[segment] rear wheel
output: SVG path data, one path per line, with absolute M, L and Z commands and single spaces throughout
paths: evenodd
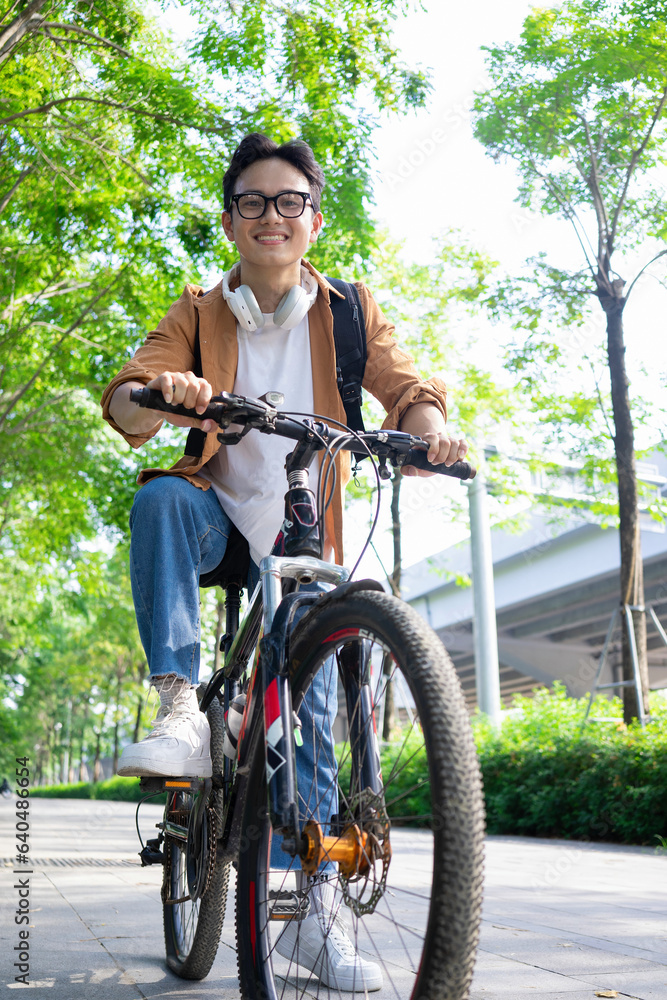
M 316 820 L 315 837 L 347 838 L 356 848 L 356 861 L 328 865 L 328 924 L 323 917 L 322 863 L 314 878 L 303 875 L 301 862 L 273 846 L 266 806 L 267 795 L 263 744 L 258 746 L 252 766 L 244 821 L 245 839 L 238 863 L 237 932 L 241 993 L 245 999 L 339 995 L 350 990 L 362 993 L 381 986 L 391 997 L 436 1000 L 465 1000 L 469 993 L 479 932 L 483 855 L 483 805 L 480 776 L 467 713 L 455 671 L 440 641 L 411 608 L 390 596 L 376 592 L 357 592 L 312 610 L 295 630 L 290 649 L 293 703 L 302 718 L 304 745 L 313 744 L 316 763 L 331 760 L 329 786 L 319 778 L 298 782 L 302 822 Z M 326 935 L 335 922 L 340 930 L 341 920 L 356 952 L 362 958 L 351 984 L 342 985 L 327 955 Z M 303 716 L 317 676 L 329 678 L 325 685 L 336 716 L 332 732 L 325 713 Z M 318 955 L 313 955 L 314 942 L 319 921 L 322 937 Z M 331 840 L 323 842 L 325 851 L 334 849 Z
M 197 807 L 197 796 L 187 791 L 177 791 L 169 795 L 165 815 L 165 861 L 162 893 L 166 957 L 169 968 L 182 978 L 200 980 L 208 974 L 216 955 L 225 912 L 230 864 L 221 864 L 215 860 L 216 836 L 220 832 L 223 808 L 222 791 L 213 789 L 198 825 L 194 823 Z M 214 776 L 221 773 L 223 765 L 224 716 L 219 702 L 215 697 L 206 714 L 211 728 L 211 753 Z M 203 684 L 197 693 L 201 698 Z

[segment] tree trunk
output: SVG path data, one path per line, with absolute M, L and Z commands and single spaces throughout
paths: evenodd
M 143 690 L 141 687 L 145 678 L 147 669 L 147 662 L 143 659 L 137 670 L 137 676 L 140 687 L 140 691 L 137 702 L 137 707 L 132 742 L 135 743 L 139 742 L 140 729 L 141 723 L 141 718 L 144 702 Z
M 100 752 L 101 742 L 101 730 L 96 733 L 96 739 L 95 754 L 92 779 L 93 783 L 97 783 L 100 779 L 101 773 Z
M 615 297 L 599 295 L 607 317 L 608 357 L 611 380 L 612 401 L 615 433 L 614 442 L 618 482 L 619 511 L 621 607 L 627 604 L 644 607 L 643 569 L 641 549 L 634 446 L 634 433 L 630 408 L 624 346 L 622 283 L 618 280 L 613 282 Z M 643 699 L 644 712 L 648 715 L 648 695 L 649 685 L 647 655 L 645 614 L 643 610 L 632 613 L 636 640 Z M 623 612 L 623 680 L 635 680 L 626 618 Z M 627 687 L 623 689 L 624 717 L 626 724 L 637 718 L 639 711 L 635 688 Z
M 119 735 L 120 715 L 121 711 L 120 706 L 123 672 L 122 667 L 119 667 L 117 677 L 116 696 L 116 700 L 114 717 L 113 760 L 112 771 L 114 775 L 118 769 L 119 749 Z
M 80 745 L 80 750 L 79 771 L 78 782 L 85 782 L 87 778 L 87 771 L 85 762 L 84 758 L 85 748 L 84 737 L 82 734 Z
M 45 19 L 38 13 L 45 6 L 46 0 L 33 0 L 19 13 L 17 17 L 0 32 L 0 64 L 6 60 L 20 43 L 25 34 L 40 24 Z
M 86 729 L 89 713 L 89 705 L 87 699 L 84 703 L 84 709 L 81 726 L 79 762 L 79 782 L 87 781 L 87 768 L 85 763 Z
M 393 667 L 393 663 L 391 657 L 387 655 L 384 659 L 383 668 L 383 674 L 387 677 L 384 695 L 384 706 L 382 732 L 382 737 L 383 741 L 388 742 L 391 738 L 391 733 L 394 723 L 395 710 L 393 684 L 390 677 Z
M 138 697 L 135 721 L 132 742 L 135 743 L 139 742 L 139 736 L 141 721 L 141 716 L 144 702 L 143 693 L 140 692 Z

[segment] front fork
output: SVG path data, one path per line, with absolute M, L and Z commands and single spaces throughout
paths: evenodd
M 274 832 L 283 836 L 283 849 L 293 857 L 299 855 L 305 870 L 316 871 L 324 858 L 348 867 L 358 863 L 359 854 L 364 848 L 364 836 L 357 831 L 354 850 L 349 835 L 342 829 L 335 831 L 337 836 L 324 836 L 316 823 L 311 822 L 302 830 L 299 816 L 295 748 L 295 725 L 288 668 L 284 655 L 287 636 L 296 606 L 301 603 L 313 603 L 318 597 L 314 594 L 292 594 L 282 602 L 282 579 L 289 578 L 305 583 L 317 579 L 340 584 L 347 575 L 346 569 L 311 558 L 272 557 L 262 560 L 260 570 L 264 601 L 264 637 L 261 641 L 261 663 L 270 818 Z M 338 657 L 339 670 L 344 678 L 352 755 L 352 778 L 350 801 L 360 803 L 364 792 L 377 796 L 382 794 L 381 771 L 370 684 L 370 643 L 364 640 L 343 646 Z M 363 818 L 346 816 L 344 824 L 348 827 Z
M 372 702 L 370 661 L 371 643 L 366 640 L 343 646 L 338 657 L 341 675 L 344 679 L 351 759 L 351 777 L 350 798 L 352 802 L 358 801 L 366 790 L 378 795 L 382 793 L 382 779 L 376 725 Z

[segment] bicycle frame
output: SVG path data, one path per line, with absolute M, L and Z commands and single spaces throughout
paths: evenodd
M 293 580 L 299 583 L 321 582 L 338 585 L 346 581 L 350 573 L 347 569 L 310 556 L 278 556 L 270 555 L 260 562 L 260 581 L 253 594 L 226 657 L 222 672 L 228 681 L 239 681 L 254 647 L 259 646 L 248 685 L 247 700 L 238 741 L 237 766 L 225 814 L 218 850 L 219 859 L 226 860 L 235 857 L 241 845 L 242 806 L 245 796 L 248 764 L 257 739 L 264 739 L 266 743 L 267 771 L 270 815 L 274 831 L 283 833 L 283 846 L 292 854 L 296 854 L 300 837 L 293 733 L 294 725 L 288 673 L 284 658 L 285 645 L 294 614 L 298 607 L 316 602 L 323 595 L 311 592 L 297 592 L 282 596 L 283 580 Z

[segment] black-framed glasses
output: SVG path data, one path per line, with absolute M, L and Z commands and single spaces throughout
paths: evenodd
M 290 218 L 295 218 L 302 215 L 308 202 L 312 203 L 311 194 L 295 191 L 284 191 L 275 196 L 267 196 L 253 192 L 233 195 L 231 201 L 236 204 L 239 214 L 246 219 L 257 219 L 263 216 L 269 202 L 273 202 L 277 212 L 281 217 Z

